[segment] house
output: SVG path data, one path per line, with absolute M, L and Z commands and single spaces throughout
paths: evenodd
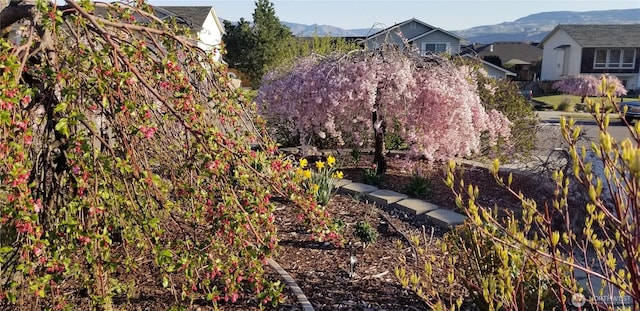
M 474 60 L 478 62 L 483 66 L 487 73 L 491 78 L 498 79 L 513 79 L 513 77 L 516 77 L 516 73 L 510 71 L 506 69 L 484 60 L 477 56 L 470 54 L 465 54 L 461 56 L 467 58 Z
M 221 56 L 220 49 L 220 45 L 222 41 L 222 36 L 225 30 L 212 6 L 155 6 L 154 9 L 157 17 L 163 20 L 166 19 L 175 18 L 178 23 L 186 25 L 191 28 L 194 33 L 199 39 L 198 46 L 204 50 L 213 52 L 216 60 L 220 60 Z
M 538 45 L 532 43 L 522 42 L 496 42 L 488 44 L 473 44 L 464 48 L 471 50 L 482 59 L 500 67 L 507 69 L 516 73 L 514 80 L 525 81 L 532 81 L 539 78 L 543 51 Z
M 364 38 L 356 37 L 345 38 L 344 40 L 360 42 L 369 49 L 374 50 L 385 44 L 390 44 L 399 47 L 405 47 L 413 51 L 417 51 L 422 55 L 429 53 L 446 53 L 452 55 L 458 55 L 462 52 L 461 43 L 464 39 L 448 31 L 432 26 L 414 18 L 408 20 L 384 29 Z M 489 75 L 494 78 L 500 79 L 516 77 L 515 73 L 478 58 L 475 58 L 483 65 Z
M 606 73 L 617 76 L 629 91 L 640 89 L 640 24 L 621 24 L 617 25 L 557 25 L 540 43 L 543 47 L 543 55 L 541 73 L 541 80 L 558 80 L 570 75 L 583 74 L 601 74 Z
M 417 19 L 413 18 L 379 31 L 365 38 L 363 42 L 368 49 L 374 50 L 386 43 L 394 45 L 398 47 L 405 47 L 405 42 L 410 45 L 410 49 L 419 51 L 422 56 L 429 52 L 436 53 L 447 53 L 452 55 L 460 52 L 460 43 L 462 38 L 452 33 L 425 23 Z

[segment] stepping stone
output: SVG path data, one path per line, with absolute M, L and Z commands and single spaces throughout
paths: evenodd
M 379 205 L 384 207 L 388 206 L 388 205 L 407 198 L 408 196 L 404 194 L 393 191 L 380 189 L 373 192 L 367 194 L 367 200 L 374 202 Z
M 291 147 L 287 147 L 285 148 L 280 148 L 279 150 L 285 154 L 296 155 L 300 153 L 300 149 L 299 148 Z
M 358 196 L 365 195 L 368 193 L 378 190 L 378 188 L 377 187 L 361 183 L 355 183 L 353 182 L 348 184 L 344 185 L 338 189 L 338 192 L 344 194 Z
M 413 216 L 421 215 L 434 210 L 438 209 L 437 205 L 421 200 L 412 198 L 408 199 L 401 200 L 392 204 L 391 207 L 392 207 L 402 212 L 410 214 Z
M 447 228 L 462 224 L 466 219 L 467 217 L 463 215 L 449 210 L 441 209 L 437 209 L 430 212 L 425 215 L 428 221 L 440 227 Z
M 334 149 L 324 149 L 320 150 L 320 152 L 322 155 L 327 157 L 331 155 L 336 155 L 337 153 L 338 152 Z
M 334 189 L 338 189 L 344 186 L 345 185 L 352 183 L 352 180 L 346 179 L 333 179 L 332 177 L 333 186 L 334 184 Z

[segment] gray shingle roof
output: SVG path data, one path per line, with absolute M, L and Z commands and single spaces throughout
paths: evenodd
M 640 47 L 640 24 L 621 24 L 617 25 L 558 25 L 557 29 L 563 30 L 575 40 L 583 47 Z
M 193 23 L 193 27 L 197 28 L 197 29 L 201 28 L 211 9 L 211 6 L 156 6 L 156 7 L 173 13 L 178 16 Z
M 482 57 L 494 55 L 500 57 L 503 64 L 511 60 L 520 60 L 529 63 L 533 63 L 542 60 L 542 49 L 529 43 L 519 42 L 495 42 L 490 44 L 485 44 L 475 45 L 474 48 L 479 56 Z

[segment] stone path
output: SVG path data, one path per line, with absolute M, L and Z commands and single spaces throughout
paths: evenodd
M 405 194 L 377 188 L 377 187 L 344 179 L 336 180 L 335 186 L 338 193 L 349 195 L 368 201 L 382 207 L 390 207 L 414 217 L 421 217 L 429 223 L 436 226 L 444 228 L 449 228 L 464 223 L 466 216 L 446 209 L 443 209 L 434 204 L 418 199 L 410 198 Z

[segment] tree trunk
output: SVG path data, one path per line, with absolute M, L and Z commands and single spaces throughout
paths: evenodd
M 385 126 L 384 121 L 378 114 L 376 110 L 372 114 L 372 119 L 374 131 L 374 157 L 373 162 L 376 166 L 376 171 L 377 175 L 381 175 L 385 174 L 387 166 L 386 161 L 384 155 L 384 138 Z

